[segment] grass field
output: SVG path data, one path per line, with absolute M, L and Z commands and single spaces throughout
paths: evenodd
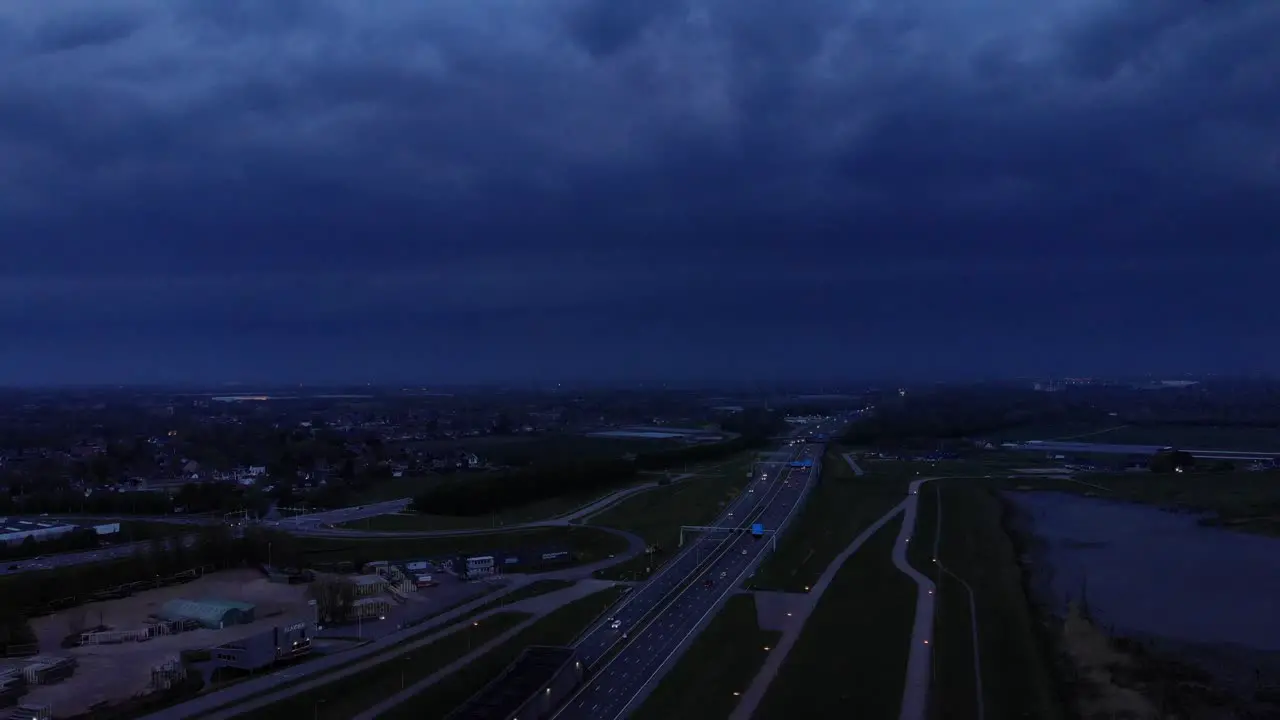
M 1127 425 L 1079 439 L 1083 441 L 1116 444 L 1165 445 L 1195 449 L 1213 449 L 1270 452 L 1280 452 L 1280 430 L 1272 428 L 1201 426 L 1170 425 Z
M 1092 495 L 1102 498 L 1143 503 L 1173 510 L 1210 513 L 1204 524 L 1219 525 L 1237 530 L 1280 537 L 1280 472 L 1231 471 L 1223 472 L 1154 473 L 1140 472 L 1106 474 L 1096 473 L 1080 475 L 1078 479 L 1084 483 L 1050 479 L 1008 481 L 1009 485 Z
M 525 647 L 536 645 L 564 646 L 570 643 L 583 629 L 617 601 L 624 589 L 620 587 L 606 589 L 563 606 L 545 616 L 503 644 L 405 702 L 379 716 L 379 720 L 419 720 L 423 718 L 442 718 L 482 689 L 518 657 Z
M 752 588 L 802 592 L 814 583 L 829 564 L 857 535 L 905 498 L 909 480 L 916 477 L 912 463 L 891 463 L 883 466 L 862 464 L 867 475 L 857 477 L 840 454 L 844 451 L 832 446 L 823 459 L 822 477 L 779 541 L 777 550 L 767 557 L 749 583 Z
M 597 572 L 597 577 L 608 579 L 641 579 L 660 566 L 662 561 L 677 552 L 681 525 L 696 525 L 711 523 L 739 493 L 749 480 L 747 476 L 754 456 L 749 454 L 716 465 L 691 469 L 698 477 L 646 491 L 622 501 L 589 520 L 590 524 L 630 531 L 643 538 L 648 544 L 660 547 L 662 552 L 654 555 L 652 565 L 648 556 L 642 556 L 623 564 Z
M 642 477 L 634 482 L 617 485 L 604 491 L 596 490 L 553 498 L 489 515 L 468 517 L 409 513 L 398 513 L 345 523 L 341 527 L 363 530 L 382 531 L 436 531 L 481 528 L 498 528 L 551 519 L 571 512 L 621 490 L 651 481 Z
M 546 548 L 563 547 L 573 552 L 575 563 L 590 563 L 627 550 L 627 543 L 625 539 L 595 528 L 568 526 L 446 537 L 412 538 L 363 538 L 305 537 L 283 539 L 275 545 L 276 558 L 286 558 L 295 553 L 305 564 L 351 561 L 358 563 L 376 560 L 398 560 L 418 558 L 438 558 L 464 553 L 503 551 L 535 551 Z
M 915 583 L 894 567 L 890 555 L 901 523 L 900 515 L 880 529 L 842 567 L 809 618 L 799 638 L 756 711 L 754 720 L 789 720 L 796 717 L 831 718 L 894 718 L 899 714 L 916 596 Z
M 916 531 L 909 554 L 912 565 L 934 580 L 937 590 L 931 717 L 937 720 L 1026 717 L 1047 720 L 1064 717 L 1064 710 L 1057 696 L 1047 648 L 1039 646 L 1035 617 L 1024 591 L 1014 547 L 1002 524 L 1003 505 L 988 484 L 959 480 L 930 483 L 920 490 Z M 974 651 L 975 628 L 977 636 L 977 660 Z M 935 546 L 939 563 L 933 563 Z
M 571 587 L 577 583 L 572 580 L 547 579 L 545 580 L 538 580 L 491 600 L 459 618 L 459 620 L 467 619 L 491 610 L 502 608 L 524 600 Z
M 745 691 L 780 636 L 778 632 L 762 630 L 758 625 L 755 598 L 749 594 L 732 596 L 654 691 L 632 716 L 637 720 L 665 720 L 671 718 L 697 718 L 707 720 L 728 718 L 738 703 L 737 693 Z
M 445 476 L 429 474 L 387 479 L 375 482 L 360 491 L 355 498 L 355 502 L 367 504 L 414 497 L 424 492 L 435 484 L 443 481 Z
M 461 441 L 455 444 L 479 455 L 485 460 L 496 464 L 517 465 L 597 458 L 614 458 L 633 453 L 653 452 L 683 446 L 683 441 L 670 439 L 622 438 L 602 438 L 579 435 L 544 435 L 482 445 L 478 445 L 470 441 Z
M 993 433 L 988 439 L 994 442 L 1024 442 L 1030 440 L 1092 441 L 1102 432 L 1122 425 L 1121 421 L 1112 420 L 1065 422 L 1023 426 Z
M 320 720 L 347 720 L 410 685 L 438 671 L 461 656 L 526 620 L 529 616 L 523 613 L 508 612 L 494 614 L 482 620 L 468 625 L 428 645 L 410 650 L 363 670 L 267 706 L 235 716 L 240 720 L 275 720 L 286 717 L 310 717 Z

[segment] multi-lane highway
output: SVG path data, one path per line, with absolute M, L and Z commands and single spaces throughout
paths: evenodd
M 649 613 L 694 572 L 700 564 L 708 559 L 712 551 L 723 538 L 723 532 L 713 536 L 698 536 L 674 558 L 670 560 L 639 589 L 631 594 L 608 618 L 603 619 L 583 636 L 576 645 L 581 660 L 589 668 L 606 654 Z M 738 527 L 750 517 L 754 508 L 763 502 L 769 489 L 777 482 L 783 473 L 786 462 L 767 464 L 762 471 L 714 523 L 713 527 Z M 794 453 L 787 459 L 795 459 Z
M 612 621 L 596 628 L 577 646 L 591 671 L 586 684 L 555 717 L 561 720 L 610 720 L 624 716 L 638 702 L 728 596 L 761 559 L 770 543 L 769 538 L 757 538 L 746 532 L 712 532 L 696 541 L 689 554 L 672 562 L 668 577 L 657 578 L 636 595 L 651 593 L 645 609 L 622 607 L 613 615 Z M 821 446 L 811 445 L 801 448 L 796 458 L 815 461 L 815 468 L 783 468 L 762 488 L 745 494 L 746 516 L 736 514 L 728 525 L 746 527 L 758 522 L 771 532 L 785 525 L 809 488 L 810 475 L 816 476 L 816 464 L 821 458 Z M 612 658 L 605 657 L 613 647 L 619 648 Z

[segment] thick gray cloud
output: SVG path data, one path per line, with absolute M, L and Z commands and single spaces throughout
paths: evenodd
M 0 316 L 82 312 L 128 317 L 139 308 L 216 304 L 273 309 L 283 317 L 410 304 L 427 313 L 638 303 L 718 285 L 723 291 L 759 286 L 804 244 L 829 260 L 802 275 L 818 285 L 848 278 L 1015 276 L 1036 263 L 1053 262 L 1065 272 L 1141 273 L 1155 254 L 1184 269 L 1197 266 L 1208 243 L 1225 257 L 1274 260 L 1280 218 L 1272 208 L 1280 186 L 1280 4 L 1183 0 L 989 0 L 945 4 L 927 0 L 802 0 L 786 4 L 736 0 L 49 0 L 0 5 Z

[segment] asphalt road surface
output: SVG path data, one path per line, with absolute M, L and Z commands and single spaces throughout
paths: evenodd
M 140 548 L 149 548 L 150 541 L 123 544 L 79 552 L 63 553 L 0 564 L 0 575 L 16 574 L 24 572 L 48 570 L 126 558 L 131 556 Z M 337 524 L 400 511 L 409 506 L 410 498 L 328 511 L 312 515 L 264 523 L 264 527 L 303 534 L 324 524 Z M 195 525 L 207 523 L 209 518 L 193 518 L 186 520 L 167 518 L 166 522 Z M 183 536 L 184 545 L 189 546 L 197 540 L 195 535 Z M 347 531 L 347 535 L 363 535 L 358 531 Z M 105 518 L 118 520 L 123 518 Z
M 122 544 L 85 551 L 43 556 L 38 558 L 4 563 L 0 566 L 0 575 L 16 574 L 25 572 L 47 570 L 121 559 L 131 557 L 140 549 L 148 549 L 151 541 L 142 541 Z M 183 537 L 184 546 L 190 547 L 195 541 L 195 535 Z
M 590 668 L 613 647 L 623 640 L 622 635 L 635 627 L 673 591 L 693 573 L 701 562 L 705 561 L 724 540 L 723 533 L 697 535 L 675 558 L 669 561 L 639 589 L 633 592 L 615 611 L 582 637 L 576 646 L 581 661 Z M 753 479 L 748 487 L 712 525 L 716 527 L 738 527 L 750 517 L 754 509 L 763 504 L 770 490 L 777 485 L 784 471 L 780 466 L 766 467 L 761 477 Z M 617 629 L 611 627 L 615 621 L 620 625 Z
M 735 533 L 726 538 L 713 536 L 703 541 L 715 548 L 706 564 L 693 572 L 696 577 L 652 618 L 629 632 L 623 649 L 605 664 L 592 670 L 585 686 L 555 717 L 559 720 L 610 720 L 624 716 L 653 679 L 674 660 L 678 652 L 742 580 L 746 572 L 767 549 L 770 540 L 753 537 L 748 533 Z M 807 489 L 809 470 L 787 468 L 769 489 L 763 502 L 743 523 L 760 522 L 769 530 L 777 528 L 787 520 Z M 818 460 L 819 446 L 805 446 L 798 458 Z M 613 632 L 622 633 L 624 626 Z
M 385 532 L 332 528 L 338 525 L 406 510 L 413 501 L 408 498 L 350 507 L 263 523 L 267 527 L 304 536 L 384 537 L 440 537 L 495 533 L 495 528 L 414 532 Z M 148 547 L 148 542 L 126 544 L 80 552 L 65 553 L 0 564 L 0 576 L 31 571 L 49 570 L 125 558 L 134 554 L 138 547 Z M 565 525 L 577 515 L 587 515 L 599 511 L 628 496 L 652 488 L 646 485 L 624 490 L 580 509 L 580 513 L 546 521 L 539 521 L 500 528 L 498 532 L 515 531 L 532 528 Z M 139 517 L 107 516 L 81 516 L 79 520 L 92 519 L 96 521 L 129 520 L 150 520 L 193 525 L 210 523 L 218 520 L 205 516 L 178 518 L 171 516 Z M 743 495 L 729 510 L 740 514 L 752 508 L 753 494 Z M 733 518 L 722 517 L 716 524 L 721 525 L 731 522 Z M 186 536 L 182 541 L 189 546 L 194 541 L 194 536 Z M 802 446 L 794 445 L 787 448 L 798 454 Z M 692 571 L 693 566 L 681 566 L 685 573 Z M 820 426 L 816 431 L 826 431 Z
M 904 518 L 892 552 L 893 563 L 902 572 L 910 577 L 917 585 L 917 601 L 905 681 L 903 700 L 899 716 L 901 720 L 924 720 L 928 710 L 928 697 L 932 678 L 931 649 L 930 641 L 933 635 L 935 588 L 933 582 L 913 567 L 907 559 L 907 547 L 915 530 L 920 486 L 937 478 L 922 478 L 911 483 L 908 496 L 904 504 Z

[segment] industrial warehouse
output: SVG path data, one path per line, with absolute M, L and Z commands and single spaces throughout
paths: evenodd
M 120 523 L 111 523 L 88 527 L 84 527 L 56 520 L 36 520 L 0 518 L 0 544 L 11 546 L 21 545 L 29 540 L 38 543 L 53 540 L 75 532 L 91 529 L 100 536 L 112 535 L 120 532 Z
M 195 621 L 201 628 L 212 629 L 223 629 L 229 626 L 248 624 L 254 621 L 256 606 L 248 603 L 218 600 L 206 600 L 196 601 L 180 598 L 165 603 L 157 615 L 161 619 L 173 621 Z
M 299 621 L 283 626 L 277 626 L 256 634 L 220 646 L 211 650 L 211 658 L 216 666 L 232 668 L 248 672 L 257 671 L 277 663 L 295 660 L 310 653 L 315 632 L 315 626 L 307 621 Z

